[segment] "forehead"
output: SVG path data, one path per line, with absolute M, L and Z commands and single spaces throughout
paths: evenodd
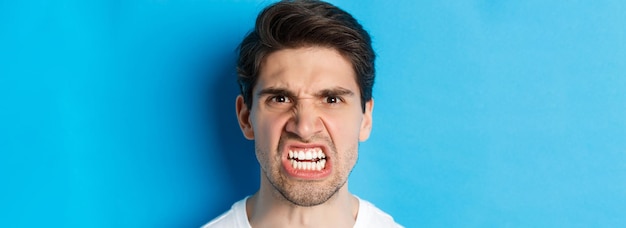
M 312 93 L 316 91 L 333 87 L 341 87 L 353 91 L 356 95 L 359 91 L 356 79 L 356 74 L 350 61 L 336 50 L 332 48 L 320 47 L 303 47 L 292 49 L 283 49 L 272 53 L 266 57 L 261 66 L 261 69 L 255 90 L 273 87 L 288 89 L 300 93 Z

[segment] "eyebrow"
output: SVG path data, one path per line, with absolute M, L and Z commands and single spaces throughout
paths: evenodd
M 288 90 L 283 88 L 270 87 L 260 90 L 257 94 L 258 96 L 271 95 L 282 95 L 290 97 L 295 97 L 295 94 L 292 92 Z
M 336 87 L 329 89 L 325 89 L 320 91 L 315 94 L 318 97 L 327 97 L 346 96 L 352 96 L 355 94 L 351 90 L 340 87 Z
M 354 94 L 355 93 L 350 90 L 342 87 L 336 87 L 328 89 L 324 89 L 314 94 L 317 97 L 341 96 L 353 96 Z M 271 87 L 260 90 L 257 94 L 258 96 L 271 95 L 282 95 L 290 97 L 296 97 L 294 93 L 284 88 Z

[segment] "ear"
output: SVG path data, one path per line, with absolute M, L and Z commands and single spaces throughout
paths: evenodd
M 372 118 L 372 114 L 374 106 L 374 100 L 373 98 L 371 99 L 365 103 L 365 110 L 361 124 L 359 139 L 361 142 L 365 141 L 369 138 L 372 127 L 372 122 L 373 122 Z
M 245 138 L 249 140 L 253 140 L 254 138 L 254 133 L 251 122 L 250 121 L 250 109 L 249 111 L 244 101 L 242 95 L 238 95 L 236 99 L 236 111 L 239 124 L 243 134 Z

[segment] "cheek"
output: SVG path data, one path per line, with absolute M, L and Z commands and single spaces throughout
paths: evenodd
M 273 113 L 268 114 L 264 113 L 259 113 L 254 115 L 252 119 L 252 126 L 254 130 L 255 136 L 255 143 L 259 146 L 266 148 L 271 148 L 272 150 L 276 148 L 287 118 L 282 115 L 273 114 Z
M 355 144 L 358 143 L 360 127 L 362 118 L 362 115 L 351 113 L 342 112 L 344 113 L 336 113 L 331 115 L 327 115 L 325 122 L 326 127 L 328 131 L 333 142 L 339 151 L 343 151 L 350 148 Z

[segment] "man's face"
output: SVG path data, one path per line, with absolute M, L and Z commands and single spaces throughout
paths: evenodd
M 256 155 L 264 176 L 281 195 L 294 204 L 302 206 L 311 206 L 324 203 L 344 185 L 358 158 L 358 142 L 368 139 L 371 128 L 371 114 L 373 106 L 373 100 L 366 103 L 365 114 L 361 108 L 360 93 L 355 73 L 350 62 L 333 49 L 320 47 L 305 47 L 307 48 L 287 49 L 274 52 L 266 57 L 256 85 L 253 90 L 252 109 L 247 111 L 241 97 L 238 97 L 238 115 L 242 129 L 246 138 L 255 140 Z

